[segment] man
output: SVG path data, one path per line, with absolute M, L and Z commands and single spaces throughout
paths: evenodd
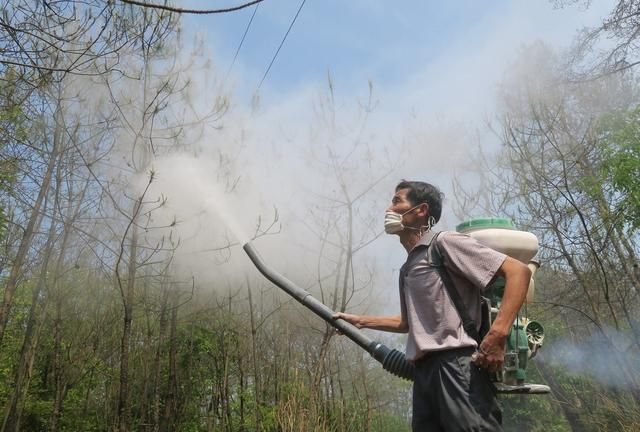
M 335 315 L 358 327 L 394 332 L 408 333 L 406 356 L 416 367 L 413 391 L 413 411 L 412 428 L 414 432 L 437 431 L 501 431 L 501 413 L 488 372 L 494 372 L 502 367 L 506 338 L 518 311 L 524 302 L 531 274 L 527 266 L 516 260 L 482 245 L 471 237 L 454 232 L 435 233 L 430 229 L 440 219 L 443 195 L 436 187 L 427 183 L 414 181 L 402 181 L 397 186 L 390 206 L 385 214 L 385 231 L 397 235 L 409 255 L 400 272 L 401 316 L 370 316 L 339 313 Z M 476 341 L 464 331 L 460 317 L 448 294 L 438 270 L 440 263 L 444 267 L 475 323 L 480 324 L 480 295 L 499 275 L 505 278 L 504 294 L 499 312 L 479 347 Z

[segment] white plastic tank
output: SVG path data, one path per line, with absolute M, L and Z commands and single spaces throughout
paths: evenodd
M 469 235 L 490 248 L 496 250 L 512 257 L 528 265 L 532 271 L 532 275 L 526 301 L 532 303 L 534 292 L 534 274 L 539 266 L 538 262 L 534 260 L 539 246 L 537 237 L 533 234 L 529 232 L 516 230 L 511 220 L 503 218 L 491 218 L 479 218 L 466 221 L 456 226 L 456 231 Z

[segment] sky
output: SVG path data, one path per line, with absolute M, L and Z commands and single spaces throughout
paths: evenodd
M 328 71 L 334 76 L 339 90 L 346 92 L 370 80 L 392 95 L 415 83 L 425 88 L 441 87 L 443 92 L 460 89 L 475 99 L 477 94 L 485 96 L 520 46 L 541 40 L 557 47 L 566 47 L 581 27 L 598 23 L 612 7 L 611 1 L 593 2 L 587 9 L 582 2 L 557 9 L 552 1 L 498 0 L 489 2 L 473 1 L 405 1 L 398 5 L 391 5 L 387 2 L 364 0 L 341 1 L 333 0 L 307 0 L 261 88 L 265 103 L 277 103 L 280 98 L 324 82 Z M 232 70 L 235 89 L 242 96 L 253 95 L 301 2 L 296 0 L 266 0 L 258 5 L 255 16 Z M 220 68 L 227 70 L 230 66 L 248 22 L 255 9 L 251 7 L 231 14 L 196 16 L 188 16 L 186 28 L 206 33 L 212 54 Z M 421 103 L 435 109 L 442 101 L 437 96 L 435 102 Z M 207 2 L 190 1 L 184 4 L 195 8 Z
M 218 127 L 206 133 L 197 159 L 192 156 L 158 163 L 160 183 L 182 222 L 191 221 L 192 215 L 203 214 L 198 206 L 209 205 L 208 213 L 226 214 L 216 222 L 199 220 L 189 228 L 184 222 L 185 238 L 195 239 L 188 262 L 208 268 L 226 257 L 195 254 L 220 242 L 205 235 L 203 227 L 228 225 L 231 219 L 244 236 L 251 236 L 258 218 L 267 222 L 277 208 L 280 233 L 255 241 L 281 269 L 291 269 L 291 263 L 298 261 L 296 280 L 311 285 L 317 272 L 315 257 L 321 249 L 317 228 L 335 216 L 335 200 L 341 193 L 330 158 L 347 161 L 341 168 L 354 196 L 376 183 L 357 209 L 358 236 L 371 239 L 381 232 L 384 212 L 396 183 L 403 178 L 431 181 L 447 194 L 440 229 L 452 229 L 461 221 L 452 216 L 452 179 L 462 173 L 469 156 L 477 147 L 496 148 L 500 142 L 486 125 L 496 116 L 499 84 L 509 77 L 510 66 L 532 43 L 543 42 L 560 53 L 569 47 L 580 28 L 599 24 L 613 6 L 611 1 L 590 2 L 589 8 L 579 1 L 557 9 L 551 1 L 437 1 L 307 0 L 260 89 L 259 85 L 277 49 L 301 4 L 298 0 L 265 0 L 258 6 L 227 14 L 183 16 L 184 41 L 201 38 L 205 55 L 211 59 L 217 89 L 230 95 L 230 108 Z M 371 259 L 383 285 L 391 285 L 406 254 L 393 236 L 379 236 L 362 255 Z M 221 154 L 230 161 L 227 168 L 239 179 L 235 197 L 212 191 L 216 178 L 212 166 L 220 167 Z M 206 102 L 212 93 L 196 75 L 192 91 Z M 394 288 L 379 300 L 393 309 L 397 306 L 397 292 Z M 209 8 L 212 1 L 183 1 L 178 5 L 187 8 Z M 254 11 L 255 15 L 239 53 L 240 42 Z M 241 2 L 214 2 L 217 8 Z M 333 103 L 329 97 L 329 76 L 333 91 Z M 184 195 L 186 188 L 199 192 Z M 335 218 L 339 230 L 344 221 Z M 359 265 L 368 269 L 365 258 Z M 368 106 L 370 87 L 373 95 Z M 332 124 L 330 105 L 335 116 Z
M 338 108 L 352 111 L 367 98 L 368 84 L 373 84 L 375 113 L 373 129 L 380 140 L 403 141 L 419 135 L 419 141 L 434 141 L 428 148 L 413 148 L 411 160 L 437 160 L 435 167 L 446 171 L 432 173 L 447 190 L 452 168 L 465 158 L 468 150 L 478 145 L 478 137 L 488 134 L 487 121 L 495 117 L 497 88 L 509 72 L 509 66 L 528 45 L 542 41 L 558 51 L 567 50 L 580 28 L 599 24 L 612 8 L 612 1 L 583 2 L 575 1 L 560 9 L 551 1 L 500 0 L 487 2 L 466 0 L 454 1 L 404 1 L 397 5 L 388 2 L 365 0 L 307 0 L 267 75 L 268 66 L 302 2 L 297 0 L 266 0 L 258 5 L 231 14 L 191 16 L 185 18 L 186 34 L 196 33 L 205 39 L 205 47 L 222 76 L 219 82 L 232 93 L 232 105 L 239 111 L 253 109 L 252 123 L 269 122 L 271 129 L 259 133 L 269 139 L 279 140 L 277 133 L 288 132 L 297 138 L 295 131 L 311 122 L 319 96 L 326 93 L 330 75 Z M 406 164 L 401 177 L 420 176 L 430 166 Z M 255 15 L 239 52 L 240 42 L 254 11 Z M 199 7 L 208 2 L 186 1 L 185 7 Z

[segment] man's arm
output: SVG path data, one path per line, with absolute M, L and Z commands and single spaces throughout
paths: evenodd
M 339 312 L 334 315 L 334 319 L 342 319 L 352 324 L 358 328 L 366 328 L 388 332 L 403 333 L 408 333 L 408 325 L 402 318 L 400 315 L 396 316 L 379 316 L 357 315 Z
M 531 271 L 526 265 L 511 257 L 507 257 L 496 274 L 505 278 L 505 288 L 500 309 L 489 331 L 480 344 L 479 352 L 475 358 L 475 363 L 494 373 L 501 367 L 504 360 L 504 355 L 506 339 L 513 323 L 526 297 L 531 275 Z

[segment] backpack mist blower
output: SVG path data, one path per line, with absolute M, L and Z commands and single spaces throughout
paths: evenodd
M 413 380 L 414 374 L 414 365 L 406 360 L 404 353 L 371 339 L 356 327 L 341 319 L 334 319 L 335 312 L 266 264 L 249 241 L 243 248 L 255 266 L 266 278 L 365 350 L 389 372 L 404 379 Z M 524 383 L 527 360 L 534 356 L 537 350 L 541 346 L 544 335 L 542 326 L 538 323 L 524 318 L 517 318 L 508 337 L 503 370 L 496 374 L 493 379 L 498 393 L 507 394 L 543 394 L 551 392 L 548 386 Z M 524 233 L 535 238 L 535 250 L 531 254 L 533 244 L 530 237 L 528 242 L 522 242 L 528 236 L 523 236 L 521 231 L 516 231 L 508 220 L 492 218 L 488 219 L 477 219 L 458 226 L 457 230 L 470 235 L 482 243 L 522 261 L 525 254 L 527 261 L 533 258 L 537 250 L 537 239 L 531 233 Z M 505 282 L 497 281 L 487 291 L 492 306 L 491 310 L 493 317 L 497 313 Z M 533 294 L 533 274 L 527 301 L 530 302 Z M 521 250 L 523 244 L 527 251 L 523 254 Z

